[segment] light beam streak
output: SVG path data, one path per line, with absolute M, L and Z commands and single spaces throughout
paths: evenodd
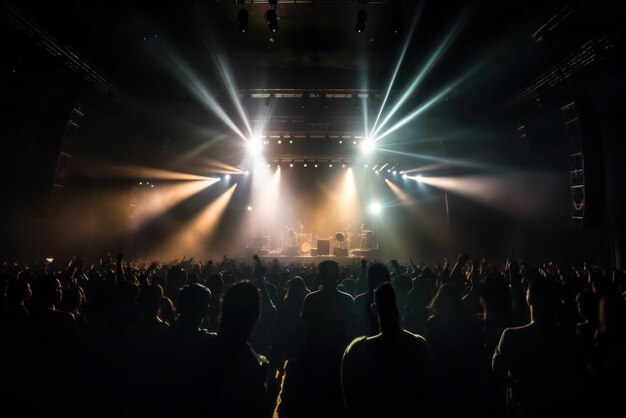
M 440 100 L 453 90 L 475 72 L 480 65 L 476 65 L 462 76 L 426 101 L 426 102 L 405 116 L 389 128 L 383 133 L 375 136 L 374 140 L 379 141 L 407 124 L 420 115 L 428 110 Z M 379 128 L 384 125 L 382 123 Z
M 423 9 L 423 2 L 421 2 L 413 20 L 411 24 L 411 27 L 401 51 L 399 59 L 394 69 L 389 85 L 387 89 L 371 132 L 369 136 L 373 136 L 374 132 L 377 132 L 376 128 L 385 106 L 398 74 L 401 66 L 403 64 L 404 58 L 413 36 L 414 32 Z M 366 132 L 370 132 L 367 128 L 367 121 L 366 124 Z M 366 116 L 365 120 L 367 120 Z
M 378 139 L 377 133 L 382 129 L 411 96 L 424 79 L 439 61 L 443 56 L 449 47 L 456 38 L 464 25 L 464 15 L 455 23 L 451 31 L 446 35 L 441 43 L 427 61 L 424 66 L 402 95 L 387 114 L 380 124 L 374 128 L 370 136 L 371 137 Z

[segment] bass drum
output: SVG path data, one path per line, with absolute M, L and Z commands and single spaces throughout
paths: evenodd
M 299 246 L 299 251 L 301 255 L 308 254 L 311 250 L 311 246 L 310 242 L 306 241 L 303 241 Z

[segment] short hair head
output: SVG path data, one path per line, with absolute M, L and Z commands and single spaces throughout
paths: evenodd
M 388 269 L 384 264 L 380 263 L 374 263 L 369 266 L 368 271 L 368 284 L 369 288 L 373 291 L 377 288 L 382 284 L 390 281 L 390 273 Z
M 325 260 L 320 263 L 318 267 L 320 276 L 325 286 L 336 286 L 339 275 L 339 267 L 337 263 L 333 260 Z
M 231 286 L 225 293 L 222 306 L 222 316 L 220 326 L 220 334 L 225 334 L 244 339 L 250 335 L 260 315 L 260 296 L 258 288 L 252 282 L 241 282 Z
M 187 285 L 181 291 L 178 301 L 178 311 L 181 321 L 197 322 L 199 323 L 206 314 L 209 308 L 209 304 L 211 299 L 211 293 L 208 288 L 198 283 Z

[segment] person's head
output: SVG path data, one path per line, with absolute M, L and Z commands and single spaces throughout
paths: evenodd
M 162 297 L 163 299 L 163 289 L 158 285 L 153 284 L 142 287 L 138 299 L 138 305 L 142 312 L 145 317 L 155 317 L 158 315 Z
M 209 276 L 207 280 L 207 286 L 210 290 L 213 298 L 221 296 L 224 286 L 224 280 L 221 274 L 215 273 Z
M 80 286 L 69 289 L 64 296 L 64 309 L 75 314 L 79 312 L 81 307 L 86 300 L 84 291 Z
M 35 279 L 33 293 L 33 301 L 38 308 L 48 308 L 60 303 L 62 298 L 62 290 L 60 281 L 57 278 L 50 274 L 45 274 Z
M 528 304 L 531 308 L 533 316 L 533 319 L 542 318 L 555 317 L 558 310 L 560 302 L 558 284 L 551 280 L 553 279 L 540 276 L 536 276 L 531 280 L 529 280 L 526 298 Z
M 599 308 L 598 296 L 593 293 L 588 291 L 582 291 L 577 294 L 576 300 L 578 311 L 581 317 L 585 320 L 595 324 L 598 320 Z
M 257 321 L 260 315 L 260 295 L 257 286 L 250 282 L 241 282 L 231 286 L 225 293 L 222 305 L 222 313 L 220 325 L 219 334 L 230 339 L 235 340 L 245 341 L 252 332 Z
M 198 327 L 203 319 L 206 315 L 209 309 L 209 305 L 211 298 L 211 293 L 208 288 L 198 283 L 194 283 L 185 286 L 181 291 L 178 301 L 178 307 L 179 321 Z
M 6 294 L 7 298 L 10 303 L 18 304 L 22 304 L 32 296 L 32 292 L 29 283 L 25 280 L 21 278 L 17 278 L 19 279 L 9 281 L 6 290 Z
M 335 289 L 339 275 L 339 267 L 336 261 L 330 260 L 324 260 L 319 264 L 318 268 L 321 280 L 326 290 L 330 290 Z
M 500 273 L 494 272 L 486 276 L 480 285 L 480 299 L 486 310 L 495 314 L 496 315 L 503 315 L 510 311 L 512 304 L 512 297 L 508 282 Z
M 288 289 L 286 297 L 287 300 L 301 303 L 308 292 L 309 292 L 302 277 L 298 276 L 294 276 L 288 283 Z
M 167 288 L 180 289 L 185 285 L 187 281 L 187 274 L 185 270 L 178 266 L 172 266 L 167 273 Z
M 382 284 L 390 281 L 390 273 L 387 267 L 382 263 L 374 263 L 369 266 L 368 271 L 368 284 L 369 288 L 372 292 Z
M 395 293 L 393 287 L 389 282 L 385 282 L 375 289 L 374 294 L 375 308 L 379 321 L 380 331 L 384 334 L 391 331 L 400 329 L 400 316 L 395 297 Z

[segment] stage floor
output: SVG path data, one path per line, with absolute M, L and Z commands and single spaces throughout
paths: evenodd
M 342 265 L 358 262 L 363 258 L 370 260 L 379 258 L 380 254 L 379 250 L 355 250 L 346 256 L 326 255 L 287 255 L 276 252 L 277 253 L 257 253 L 263 262 L 268 263 L 275 259 L 277 260 L 282 264 L 318 264 L 325 260 L 333 260 Z M 240 257 L 241 261 L 250 261 L 251 257 L 253 254 L 252 252 L 249 257 Z

